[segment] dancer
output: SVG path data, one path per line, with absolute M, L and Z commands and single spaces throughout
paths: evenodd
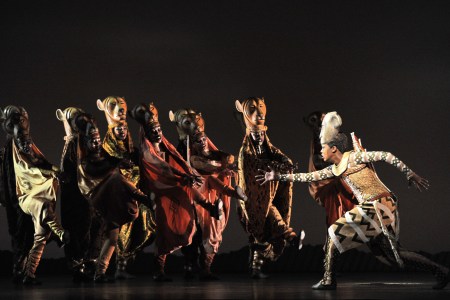
M 192 200 L 204 207 L 214 218 L 221 219 L 223 214 L 223 202 L 218 199 L 213 204 L 200 193 L 196 188 L 202 184 L 202 177 L 188 166 L 186 162 L 171 143 L 163 135 L 158 119 L 158 112 L 152 102 L 149 106 L 142 104 L 135 106 L 131 112 L 131 116 L 141 125 L 140 159 L 141 181 L 141 188 L 145 191 L 153 191 L 156 195 L 156 205 L 155 214 L 158 233 L 156 239 L 157 252 L 156 257 L 157 270 L 154 277 L 154 281 L 170 281 L 171 279 L 164 274 L 166 255 L 191 243 L 196 230 L 194 210 L 192 204 Z
M 23 212 L 19 205 L 19 201 L 16 192 L 16 181 L 14 169 L 13 152 L 13 145 L 14 141 L 13 136 L 14 128 L 17 127 L 20 120 L 20 112 L 23 108 L 11 106 L 4 110 L 0 109 L 0 122 L 6 134 L 6 141 L 4 147 L 0 148 L 0 203 L 5 209 L 8 227 L 8 232 L 11 238 L 11 244 L 13 255 L 13 260 L 12 281 L 16 284 L 22 283 L 23 275 L 27 256 L 33 244 L 34 226 L 31 216 Z
M 231 187 L 231 178 L 234 174 L 236 167 L 233 155 L 220 151 L 216 147 L 204 132 L 204 120 L 201 113 L 197 113 L 191 109 L 179 109 L 174 113 L 170 110 L 169 117 L 172 122 L 176 123 L 179 136 L 179 143 L 177 149 L 180 153 L 184 153 L 184 157 L 190 164 L 197 171 L 201 174 L 204 180 L 202 186 L 198 189 L 202 194 L 212 202 L 218 197 L 223 200 L 224 206 L 224 218 L 217 220 L 211 217 L 208 212 L 199 205 L 195 205 L 195 209 L 197 224 L 197 233 L 192 244 L 181 249 L 185 257 L 185 279 L 193 278 L 193 270 L 197 265 L 199 259 L 201 269 L 200 280 L 216 280 L 219 278 L 211 272 L 211 265 L 217 252 L 222 240 L 222 234 L 226 227 L 228 221 L 230 209 L 230 196 L 246 202 L 247 198 L 239 186 L 235 188 Z
M 85 114 L 78 114 L 75 119 L 75 124 L 79 133 L 78 148 L 78 185 L 83 195 L 90 200 L 94 208 L 98 210 L 104 219 L 107 225 L 107 235 L 98 258 L 95 272 L 94 281 L 99 283 L 103 283 L 112 281 L 105 274 L 112 256 L 116 248 L 119 234 L 119 230 L 121 226 L 136 219 L 139 213 L 137 201 L 144 203 L 149 207 L 153 206 L 151 198 L 144 194 L 130 181 L 120 171 L 118 161 L 107 155 L 103 150 L 98 129 L 94 120 L 91 115 Z
M 28 255 L 23 275 L 23 284 L 28 285 L 41 284 L 36 278 L 35 273 L 43 253 L 46 244 L 50 237 L 52 232 L 56 235 L 63 245 L 70 241 L 69 233 L 63 229 L 56 219 L 55 209 L 58 186 L 57 176 L 58 168 L 49 163 L 31 139 L 28 113 L 24 108 L 10 105 L 4 109 L 5 121 L 4 128 L 6 128 L 8 133 L 12 135 L 12 155 L 16 185 L 16 193 L 19 205 L 25 214 L 30 215 L 34 225 L 34 241 Z
M 292 183 L 286 182 L 273 182 L 262 187 L 255 182 L 254 176 L 258 174 L 258 169 L 264 169 L 270 166 L 279 170 L 291 171 L 294 167 L 291 160 L 277 148 L 271 144 L 267 135 L 267 127 L 265 126 L 266 106 L 263 98 L 250 97 L 241 102 L 237 99 L 235 103 L 237 111 L 241 113 L 246 127 L 246 133 L 239 154 L 238 162 L 239 170 L 239 185 L 248 197 L 248 201 L 239 210 L 242 224 L 249 235 L 250 251 L 250 261 L 251 277 L 255 279 L 262 279 L 268 277 L 261 269 L 265 261 L 276 261 L 288 243 L 296 244 L 300 247 L 304 232 L 299 237 L 290 226 L 292 198 Z
M 103 141 L 103 148 L 110 156 L 121 160 L 119 167 L 121 173 L 137 186 L 139 185 L 140 174 L 139 173 L 139 151 L 134 146 L 128 127 L 126 120 L 127 112 L 127 103 L 123 97 L 108 96 L 103 101 L 97 100 L 97 107 L 104 112 L 108 123 L 108 130 Z M 116 255 L 116 266 L 115 279 L 129 279 L 134 277 L 125 270 L 129 260 L 134 258 L 139 251 L 151 244 L 155 237 L 155 233 L 156 227 L 151 209 L 140 203 L 139 208 L 139 214 L 136 220 L 125 224 L 121 226 L 120 230 Z
M 102 239 L 102 228 L 103 224 L 100 218 L 95 218 L 95 211 L 88 200 L 82 195 L 78 186 L 77 175 L 77 157 L 78 135 L 77 129 L 74 123 L 75 117 L 79 114 L 84 112 L 81 108 L 69 107 L 63 110 L 58 109 L 56 112 L 57 119 L 63 123 L 66 134 L 64 138 L 65 142 L 62 154 L 60 167 L 61 171 L 60 179 L 61 199 L 61 220 L 63 227 L 67 229 L 71 234 L 71 243 L 63 249 L 73 276 L 72 278 L 74 282 L 92 281 L 95 264 L 95 259 L 98 255 L 100 250 Z
M 310 195 L 317 203 L 325 208 L 326 216 L 326 224 L 327 228 L 348 211 L 352 209 L 358 203 L 351 191 L 346 189 L 340 178 L 331 178 L 331 179 L 315 182 L 311 182 L 308 184 Z M 320 152 L 321 150 L 320 137 L 321 124 L 325 113 L 319 111 L 315 111 L 308 115 L 304 120 L 305 124 L 309 127 L 313 135 L 311 143 L 309 163 L 308 168 L 308 172 L 313 172 L 327 167 L 332 164 L 323 160 Z
M 393 194 L 379 179 L 372 165 L 375 161 L 384 161 L 394 166 L 405 175 L 409 183 L 413 185 L 420 191 L 429 187 L 428 181 L 420 177 L 401 161 L 391 153 L 382 151 L 365 151 L 357 144 L 358 151 L 345 152 L 347 140 L 346 136 L 338 131 L 343 121 L 335 111 L 326 115 L 322 123 L 321 135 L 322 153 L 323 159 L 334 164 L 321 170 L 309 173 L 285 174 L 272 170 L 268 172 L 260 171 L 265 174 L 255 176 L 256 180 L 262 184 L 275 181 L 288 182 L 313 182 L 336 177 L 340 177 L 352 191 L 358 201 L 358 205 L 332 224 L 328 230 L 329 237 L 326 246 L 326 253 L 324 263 L 325 272 L 322 279 L 316 284 L 312 286 L 313 289 L 326 290 L 336 289 L 335 265 L 338 255 L 350 249 L 366 244 L 379 259 L 383 262 L 401 267 L 430 271 L 435 275 L 437 282 L 432 289 L 443 289 L 449 281 L 449 269 L 436 263 L 421 255 L 404 249 L 398 241 L 399 221 L 396 198 Z M 353 143 L 359 143 L 356 138 Z

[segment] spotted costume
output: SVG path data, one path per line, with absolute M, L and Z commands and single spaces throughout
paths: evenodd
M 263 98 L 248 98 L 241 103 L 236 101 L 236 109 L 242 113 L 246 127 L 246 131 L 238 158 L 238 184 L 249 199 L 237 209 L 245 230 L 250 235 L 251 267 L 253 279 L 262 277 L 261 268 L 265 260 L 274 261 L 281 255 L 287 243 L 296 237 L 290 225 L 292 198 L 293 191 L 291 182 L 271 182 L 263 186 L 255 181 L 255 176 L 259 174 L 260 169 L 267 170 L 269 166 L 276 169 L 285 166 L 292 167 L 292 161 L 280 150 L 271 144 L 266 132 L 267 128 L 264 124 L 266 108 Z M 264 134 L 264 139 L 261 145 L 256 143 L 250 133 L 257 132 Z

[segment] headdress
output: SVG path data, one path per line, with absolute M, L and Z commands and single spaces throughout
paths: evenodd
M 126 120 L 127 106 L 126 102 L 123 97 L 109 96 L 103 100 L 97 99 L 97 106 L 99 110 L 104 111 L 108 124 L 109 125 L 117 123 L 122 120 Z
M 90 136 L 91 133 L 99 131 L 96 123 L 95 120 L 92 115 L 83 112 L 83 113 L 76 114 L 72 122 L 75 130 L 82 136 Z
M 19 106 L 11 105 L 7 105 L 2 111 L 0 108 L 0 121 L 4 130 L 8 135 L 12 135 L 17 134 L 17 131 L 25 130 L 29 129 L 29 123 L 23 124 L 18 123 L 21 116 L 27 120 L 29 119 L 27 111 L 23 107 Z
M 160 125 L 158 119 L 158 111 L 154 105 L 152 101 L 149 105 L 147 105 L 142 103 L 135 106 L 129 113 L 131 117 L 137 121 L 140 125 L 145 126 L 149 126 L 151 127 Z
M 67 138 L 68 137 L 72 136 L 72 134 L 77 132 L 77 129 L 74 123 L 73 123 L 76 116 L 81 113 L 85 113 L 82 109 L 74 107 L 69 107 L 63 110 L 59 109 L 56 110 L 56 116 L 58 120 L 63 122 L 66 134 Z
M 204 131 L 204 121 L 201 113 L 196 113 L 194 109 L 188 108 L 182 108 L 174 112 L 169 110 L 169 118 L 171 122 L 175 123 L 180 140 L 185 140 L 188 135 L 192 135 L 197 132 Z M 189 121 L 189 124 L 185 124 L 184 121 Z
M 263 98 L 250 97 L 241 102 L 238 100 L 235 101 L 237 111 L 242 113 L 243 118 L 247 131 L 266 131 L 268 126 L 265 126 L 266 106 Z
M 337 136 L 339 133 L 340 126 L 342 125 L 342 120 L 340 116 L 334 111 L 335 112 L 330 112 L 326 114 L 322 121 L 322 125 L 320 135 L 320 140 L 321 144 L 328 144 L 333 141 L 334 141 Z

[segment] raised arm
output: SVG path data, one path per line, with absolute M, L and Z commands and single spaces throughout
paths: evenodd
M 406 177 L 409 183 L 409 185 L 414 184 L 416 188 L 420 191 L 423 189 L 429 189 L 429 183 L 426 179 L 422 178 L 414 172 L 404 163 L 400 159 L 389 152 L 383 151 L 360 151 L 352 153 L 350 159 L 358 164 L 365 163 L 370 163 L 378 161 L 384 161 L 392 165 L 402 172 Z
M 359 151 L 357 152 L 353 152 L 350 159 L 355 161 L 355 163 L 359 164 L 366 163 L 370 163 L 378 161 L 384 161 L 392 165 L 402 172 L 407 177 L 408 181 L 414 172 L 405 164 L 398 158 L 389 152 L 383 151 Z
M 198 170 L 201 170 L 207 172 L 219 172 L 224 169 L 222 162 L 214 160 L 210 160 L 201 156 L 193 155 L 191 157 L 191 163 L 194 168 Z
M 257 181 L 262 185 L 269 181 L 280 181 L 284 182 L 288 181 L 293 182 L 310 182 L 323 180 L 334 177 L 334 175 L 331 170 L 331 166 L 321 170 L 308 173 L 281 174 L 277 172 L 272 169 L 268 172 L 262 170 L 258 170 L 263 174 L 255 176 Z

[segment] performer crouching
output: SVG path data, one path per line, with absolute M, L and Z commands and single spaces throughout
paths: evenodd
M 357 198 L 359 204 L 346 213 L 329 227 L 324 264 L 325 271 L 322 279 L 316 284 L 312 286 L 313 289 L 326 290 L 336 289 L 337 285 L 335 273 L 336 260 L 339 254 L 356 247 L 366 244 L 381 261 L 392 265 L 431 272 L 435 275 L 437 282 L 432 289 L 442 289 L 449 283 L 449 269 L 432 261 L 417 253 L 406 250 L 399 244 L 399 220 L 396 197 L 379 179 L 372 165 L 375 161 L 384 161 L 394 166 L 405 175 L 409 183 L 413 184 L 420 191 L 429 187 L 428 181 L 422 178 L 391 153 L 382 151 L 363 151 L 360 146 L 357 151 L 343 152 L 346 147 L 347 137 L 338 131 L 343 121 L 335 111 L 326 115 L 322 123 L 321 136 L 322 151 L 323 160 L 334 163 L 324 169 L 310 173 L 282 174 L 273 170 L 256 176 L 256 180 L 262 184 L 272 181 L 291 182 L 313 182 L 335 177 L 340 177 Z

